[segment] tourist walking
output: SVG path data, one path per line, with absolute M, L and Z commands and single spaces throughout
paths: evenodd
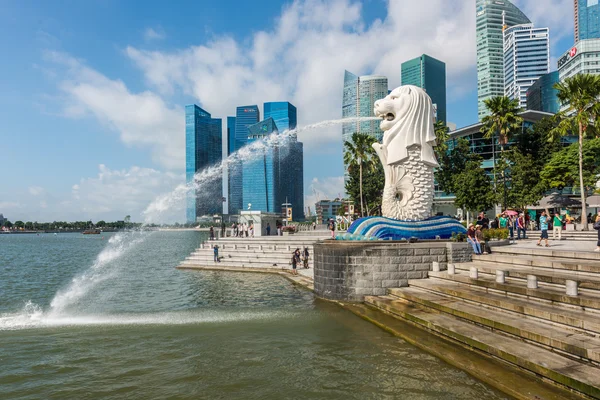
M 478 255 L 481 254 L 481 249 L 480 245 L 477 241 L 475 231 L 475 227 L 472 223 L 468 226 L 467 235 L 467 242 L 473 247 L 474 253 Z
M 557 232 L 558 234 L 558 240 L 562 240 L 562 221 L 559 215 L 555 214 L 553 218 L 553 240 L 556 240 L 557 236 Z
M 600 212 L 599 210 L 597 216 L 596 214 L 595 222 L 593 226 L 594 229 L 597 230 L 598 235 L 597 246 L 595 250 L 596 252 L 600 251 Z
M 521 240 L 521 233 L 523 233 L 523 239 L 527 239 L 526 234 L 526 221 L 525 217 L 523 213 L 521 213 L 517 219 L 517 240 Z
M 541 230 L 541 234 L 540 238 L 537 243 L 537 246 L 541 246 L 541 241 L 545 239 L 545 247 L 550 247 L 548 241 L 548 217 L 546 213 L 546 211 L 542 211 L 542 213 L 539 222 L 540 228 Z
M 209 230 L 210 238 L 210 240 L 214 240 L 215 239 L 214 232 L 214 228 L 211 226 Z
M 292 267 L 292 273 L 295 275 L 297 275 L 297 266 L 300 261 L 300 251 L 298 247 L 294 252 L 293 252 L 291 261 Z
M 214 262 L 220 262 L 219 255 L 218 245 L 214 245 L 213 248 L 214 258 Z
M 476 241 L 477 241 L 479 248 L 480 253 L 478 254 L 487 254 L 487 252 L 485 248 L 485 243 L 482 230 L 483 230 L 483 226 L 477 226 L 475 232 Z
M 302 259 L 304 268 L 307 269 L 309 268 L 309 252 L 308 247 L 304 247 L 304 249 L 302 253 Z

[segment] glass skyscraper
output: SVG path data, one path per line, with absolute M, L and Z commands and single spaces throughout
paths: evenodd
M 424 89 L 431 98 L 435 108 L 437 120 L 447 122 L 446 107 L 446 68 L 445 63 L 423 53 L 420 57 L 402 63 L 401 68 L 401 85 L 413 85 Z
M 304 213 L 303 158 L 303 144 L 297 141 L 297 136 L 292 134 L 279 149 L 279 182 L 278 189 L 280 196 L 280 205 L 287 200 L 291 204 L 293 216 L 298 217 L 302 217 Z M 276 125 L 278 132 L 282 134 L 287 131 L 294 130 L 297 126 L 297 110 L 295 106 L 288 102 L 269 102 L 264 104 L 264 118 L 272 118 Z
M 505 90 L 504 95 L 510 98 L 519 100 L 520 108 L 526 108 L 527 104 L 527 91 L 536 81 L 540 76 L 549 73 L 550 53 L 549 32 L 549 28 L 534 28 L 533 24 L 526 24 L 513 26 L 504 30 L 504 80 Z
M 478 92 L 478 116 L 480 120 L 489 113 L 483 101 L 493 97 L 504 95 L 504 68 L 503 45 L 503 29 L 511 26 L 532 23 L 525 14 L 507 0 L 476 0 L 476 32 L 477 54 Z M 503 27 L 503 11 L 505 14 Z
M 195 174 L 205 168 L 220 162 L 222 158 L 222 120 L 211 118 L 211 114 L 196 105 L 186 105 L 185 110 L 186 134 L 186 183 L 192 184 L 195 178 Z M 198 218 L 202 216 L 218 214 L 222 212 L 222 177 L 217 177 L 202 183 L 202 187 L 197 190 L 191 190 L 187 197 L 186 222 L 196 222 Z
M 598 0 L 574 0 L 575 10 L 575 43 L 579 42 L 580 40 L 600 38 L 600 5 Z
M 272 145 L 265 145 L 264 147 L 256 149 L 253 153 L 255 157 L 252 160 L 243 160 L 243 201 L 244 207 L 251 205 L 251 210 L 259 210 L 265 212 L 278 212 L 280 211 L 279 166 L 279 147 Z M 250 145 L 254 142 L 262 140 L 269 135 L 278 133 L 277 127 L 273 118 L 270 117 L 261 122 L 248 126 L 248 131 L 247 144 Z
M 558 91 L 554 88 L 554 84 L 559 82 L 559 71 L 553 71 L 553 72 L 543 75 L 530 87 L 527 93 L 527 109 L 557 114 L 560 110 L 560 103 L 557 96 Z
M 260 119 L 260 114 L 258 106 L 254 105 L 237 107 L 235 120 L 234 131 L 235 139 L 233 142 L 232 152 L 235 152 L 247 144 L 249 132 L 248 126 L 258 123 Z M 229 164 L 229 214 L 237 214 L 244 209 L 243 198 L 243 172 L 240 162 Z

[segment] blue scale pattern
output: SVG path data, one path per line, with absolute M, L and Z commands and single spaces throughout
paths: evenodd
M 466 234 L 466 228 L 458 221 L 449 217 L 433 217 L 420 221 L 404 221 L 381 217 L 367 217 L 356 220 L 348 230 L 348 234 L 338 235 L 337 239 L 346 240 L 408 240 L 412 238 L 416 238 L 421 240 L 450 239 L 453 234 Z

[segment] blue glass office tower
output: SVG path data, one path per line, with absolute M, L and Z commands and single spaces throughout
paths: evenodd
M 447 122 L 446 107 L 446 67 L 445 63 L 427 55 L 424 54 L 419 57 L 405 62 L 401 64 L 401 85 L 413 85 L 424 89 L 431 98 L 436 110 L 436 116 L 438 121 Z
M 234 131 L 235 140 L 233 142 L 232 152 L 235 152 L 247 144 L 249 132 L 248 127 L 259 122 L 260 118 L 260 114 L 258 106 L 254 105 L 237 107 L 235 120 Z M 244 209 L 243 198 L 243 171 L 240 163 L 233 163 L 229 165 L 229 214 L 237 214 Z
M 272 145 L 265 145 L 264 147 L 260 147 L 253 151 L 254 157 L 250 160 L 243 160 L 243 203 L 245 208 L 251 203 L 251 210 L 267 212 L 279 212 L 280 207 L 279 174 L 279 147 Z M 257 141 L 260 141 L 272 134 L 278 134 L 277 127 L 273 118 L 268 118 L 263 121 L 247 127 L 248 133 L 247 142 L 248 146 Z
M 222 119 L 215 119 L 207 112 L 196 105 L 186 105 L 185 110 L 186 134 L 186 182 L 192 185 L 196 173 L 222 160 Z M 202 187 L 189 193 L 187 199 L 186 221 L 191 223 L 196 222 L 198 217 L 222 213 L 222 179 L 220 176 L 202 183 Z
M 554 88 L 554 84 L 559 83 L 559 71 L 555 71 L 541 76 L 529 89 L 527 93 L 527 109 L 530 110 L 540 111 L 557 114 L 560 110 L 560 103 L 557 96 L 558 90 Z
M 303 159 L 303 144 L 297 141 L 297 135 L 293 134 L 283 142 L 279 149 L 279 183 L 278 188 L 280 205 L 287 201 L 291 205 L 293 216 L 296 220 L 301 219 L 304 214 Z M 297 110 L 295 106 L 288 102 L 270 102 L 264 104 L 264 115 L 265 119 L 271 117 L 274 121 L 280 134 L 297 128 Z
M 598 0 L 574 0 L 575 10 L 575 43 L 579 42 L 580 40 L 600 38 L 600 5 Z

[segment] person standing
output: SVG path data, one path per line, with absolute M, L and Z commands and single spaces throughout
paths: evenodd
M 329 223 L 329 228 L 331 232 L 331 238 L 334 239 L 335 239 L 335 223 L 333 219 L 331 219 Z
M 224 222 L 225 221 L 222 221 L 221 228 L 221 237 L 224 238 L 225 238 L 226 234 L 225 235 L 226 231 L 226 226 Z
M 220 262 L 219 258 L 219 254 L 218 245 L 214 245 L 213 248 L 214 258 L 213 256 L 214 262 Z
M 480 255 L 481 253 L 481 249 L 479 244 L 477 241 L 475 233 L 475 226 L 472 224 L 470 224 L 467 231 L 467 241 L 473 248 L 475 254 Z
M 525 217 L 523 213 L 521 213 L 517 219 L 517 240 L 521 240 L 521 233 L 523 233 L 523 239 L 526 239 L 526 221 Z
M 249 228 L 249 232 L 250 238 L 254 238 L 254 225 L 252 224 L 250 224 Z
M 316 231 L 316 222 L 313 221 L 312 226 L 314 231 L 315 229 Z
M 541 246 L 541 241 L 545 239 L 545 245 L 546 247 L 550 247 L 548 241 L 548 217 L 546 213 L 546 211 L 542 211 L 542 213 L 540 219 L 540 224 L 541 234 L 540 238 L 537 243 L 537 246 Z
M 304 249 L 302 253 L 302 259 L 304 268 L 307 269 L 309 268 L 309 252 L 308 247 L 304 247 Z
M 515 223 L 516 223 L 515 219 L 513 215 L 509 215 L 511 216 L 508 216 L 508 225 L 510 241 L 513 242 L 514 242 L 514 235 Z
M 269 236 L 270 236 L 270 234 L 271 228 L 269 223 L 267 223 L 266 230 L 266 235 Z
M 505 212 L 500 215 L 499 222 L 499 227 L 502 229 L 506 229 L 508 224 L 508 219 Z
M 277 236 L 281 236 L 281 224 L 278 220 L 276 224 L 277 232 Z
M 597 231 L 598 235 L 597 246 L 595 250 L 593 251 L 599 252 L 600 250 L 600 210 L 599 210 L 596 216 L 594 226 L 593 226 Z
M 293 253 L 291 261 L 293 272 L 292 270 L 292 274 L 297 275 L 297 265 L 300 261 L 300 251 L 298 247 Z
M 558 214 L 555 214 L 553 218 L 553 240 L 556 240 L 557 232 L 558 234 L 558 240 L 562 240 L 562 221 Z
M 214 240 L 215 239 L 214 232 L 214 228 L 211 226 L 209 230 L 210 238 L 210 240 Z

